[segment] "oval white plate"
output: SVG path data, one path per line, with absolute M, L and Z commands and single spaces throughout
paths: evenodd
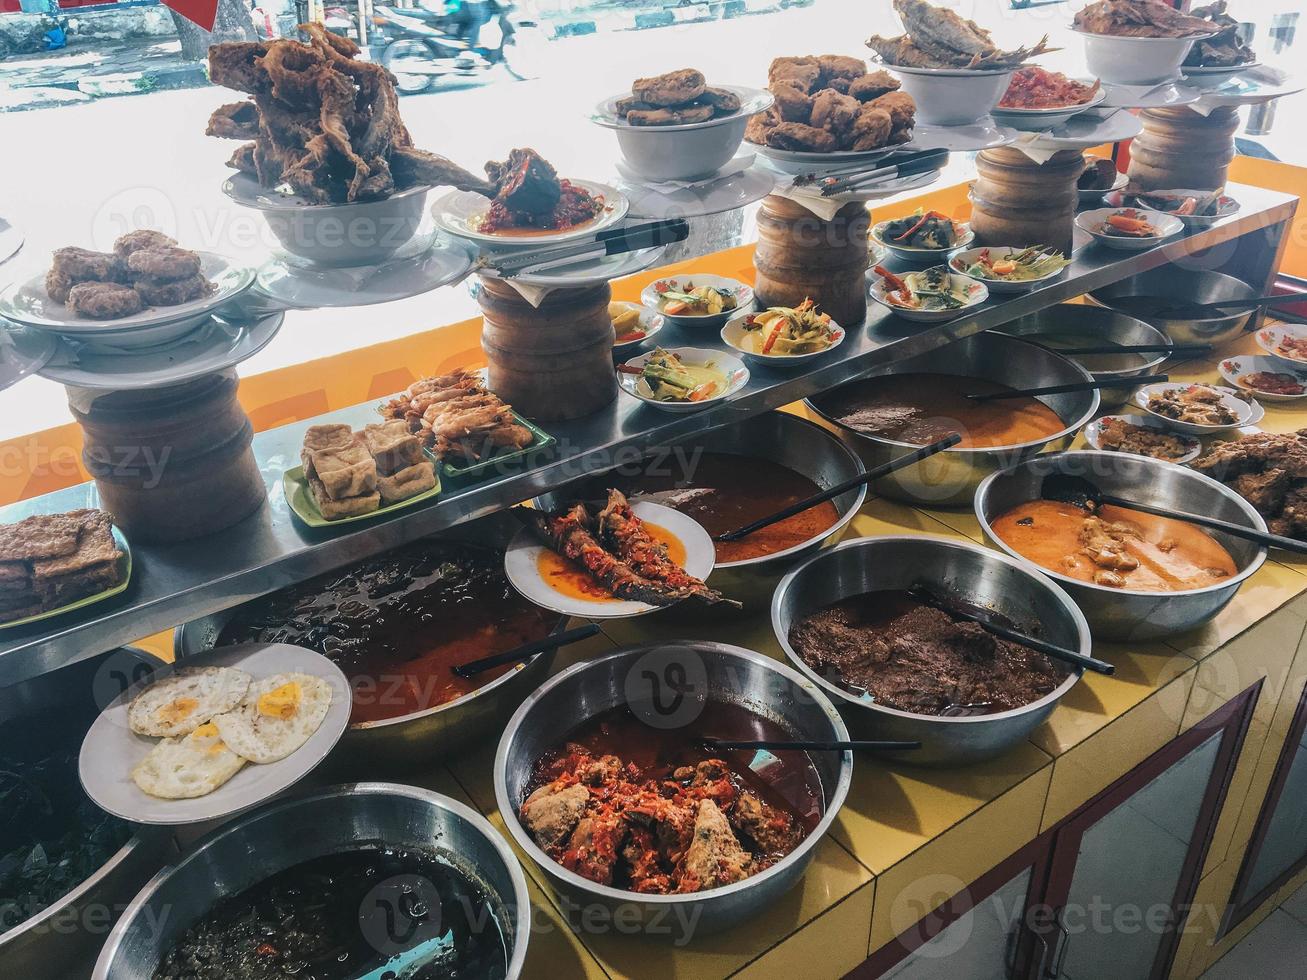
M 772 192 L 777 184 L 773 170 L 755 165 L 736 173 L 707 182 L 687 187 L 677 187 L 673 184 L 643 183 L 631 176 L 619 182 L 618 187 L 630 200 L 629 217 L 659 220 L 708 216 L 744 207 L 762 199 Z
M 832 343 L 824 349 L 797 355 L 785 355 L 759 354 L 745 348 L 743 344 L 748 332 L 744 328 L 745 319 L 757 311 L 745 311 L 732 318 L 721 330 L 722 341 L 739 353 L 746 363 L 766 368 L 782 370 L 801 366 L 832 351 L 843 343 L 847 332 L 832 320 L 830 325 L 833 336 Z
M 994 119 L 1001 124 L 1025 131 L 1050 129 L 1060 125 L 1079 113 L 1093 109 L 1102 103 L 1106 97 L 1106 92 L 1101 88 L 1092 96 L 1090 101 L 1076 105 L 1051 108 L 1011 108 L 996 106 L 991 112 Z M 1075 79 L 1082 82 L 1093 83 L 1088 79 Z
M 1189 388 L 1194 382 L 1161 382 L 1143 386 L 1135 392 L 1134 403 L 1150 416 L 1160 421 L 1164 427 L 1172 431 L 1202 437 L 1256 424 L 1264 417 L 1265 411 L 1259 404 L 1246 402 L 1237 396 L 1234 390 L 1220 385 L 1206 385 L 1221 393 L 1223 405 L 1236 415 L 1236 420 L 1228 425 L 1205 425 L 1174 420 L 1148 409 L 1149 398 L 1163 391 Z
M 945 261 L 952 253 L 966 248 L 974 241 L 975 235 L 967 222 L 954 222 L 963 229 L 956 244 L 950 247 L 941 249 L 923 248 L 899 245 L 885 239 L 882 234 L 890 222 L 883 221 L 872 226 L 869 236 L 872 242 L 886 250 L 890 254 L 907 262 L 931 264 Z
M 754 302 L 754 291 L 749 285 L 730 278 L 708 274 L 662 277 L 649 284 L 641 291 L 640 300 L 643 305 L 661 314 L 672 324 L 690 328 L 717 329 L 740 311 L 752 309 Z M 688 288 L 707 286 L 734 293 L 737 304 L 734 309 L 710 315 L 675 315 L 666 313 L 659 308 L 661 293 L 656 286 L 669 283 L 673 291 L 688 292 Z
M 1103 447 L 1100 439 L 1102 424 L 1107 419 L 1119 419 L 1125 423 L 1160 432 L 1166 432 L 1186 440 L 1192 443 L 1192 449 L 1183 456 L 1174 460 L 1163 460 L 1180 465 L 1187 464 L 1202 454 L 1202 443 L 1196 438 L 1172 431 L 1155 415 L 1106 415 L 1092 421 L 1083 430 L 1087 443 L 1095 450 L 1111 452 L 1120 452 L 1116 450 L 1108 450 Z M 1145 454 L 1124 453 L 1128 455 L 1143 455 Z
M 1301 341 L 1307 341 L 1307 325 L 1283 324 L 1261 329 L 1256 332 L 1255 339 L 1257 346 L 1279 364 L 1300 367 L 1307 364 L 1307 354 L 1300 358 L 1280 353 L 1278 348 L 1283 339 L 1290 338 Z
M 1065 266 L 1057 271 L 1035 279 L 1019 281 L 1010 281 L 969 275 L 963 270 L 982 253 L 988 251 L 993 255 L 1001 255 L 1011 252 L 1022 252 L 1024 248 L 1008 246 L 983 246 L 954 253 L 947 264 L 956 273 L 984 284 L 991 293 L 1012 293 L 1023 292 L 1064 275 L 1070 267 Z
M 351 686 L 342 671 L 329 659 L 311 650 L 286 644 L 247 644 L 219 649 L 179 661 L 176 666 L 227 666 L 242 669 L 258 680 L 282 672 L 300 672 L 324 678 L 332 688 L 332 702 L 321 725 L 303 745 L 279 762 L 262 765 L 247 763 L 231 779 L 208 795 L 191 799 L 170 800 L 153 797 L 136 787 L 130 772 L 160 740 L 132 733 L 127 722 L 128 707 L 137 694 L 172 671 L 172 666 L 163 667 L 124 692 L 102 711 L 87 733 L 79 754 L 79 774 L 83 788 L 94 802 L 107 812 L 131 822 L 159 825 L 187 824 L 227 817 L 257 805 L 297 783 L 322 762 L 346 730 L 351 712 Z
M 619 385 L 624 392 L 654 408 L 671 413 L 688 413 L 697 412 L 713 406 L 735 394 L 747 384 L 750 374 L 742 361 L 733 355 L 714 350 L 686 347 L 664 348 L 670 353 L 678 354 L 684 363 L 691 365 L 711 365 L 726 374 L 727 382 L 725 391 L 710 398 L 695 402 L 676 402 L 656 400 L 647 393 L 647 388 L 639 375 L 618 371 Z M 626 366 L 641 368 L 652 355 L 652 351 L 626 361 Z
M 624 618 L 646 614 L 662 607 L 631 600 L 584 600 L 560 593 L 540 575 L 538 561 L 545 547 L 530 528 L 523 528 L 513 538 L 505 554 L 505 572 L 511 584 L 524 597 L 536 605 L 565 615 L 594 619 Z M 680 541 L 686 552 L 685 571 L 702 580 L 707 578 L 715 566 L 715 547 L 707 531 L 691 518 L 670 507 L 639 500 L 631 502 L 632 510 L 641 520 L 663 528 Z
M 965 314 L 988 299 L 989 291 L 986 284 L 952 272 L 950 274 L 957 283 L 964 284 L 970 297 L 970 302 L 964 306 L 957 309 L 924 311 L 920 310 L 908 310 L 887 302 L 884 280 L 879 278 L 872 282 L 871 295 L 874 300 L 892 312 L 910 321 L 928 323 L 939 323 L 954 319 Z
M 1218 370 L 1222 378 L 1234 388 L 1252 392 L 1259 401 L 1273 402 L 1292 402 L 1307 398 L 1307 361 L 1293 365 L 1280 357 L 1243 355 L 1219 360 Z M 1253 388 L 1240 382 L 1241 377 L 1262 372 L 1287 374 L 1295 378 L 1305 389 L 1303 393 L 1296 395 L 1280 394 Z
M 432 213 L 439 227 L 451 234 L 504 249 L 532 248 L 581 239 L 615 226 L 624 219 L 629 209 L 629 201 L 619 190 L 606 184 L 569 178 L 569 182 L 604 200 L 604 211 L 592 221 L 565 230 L 511 235 L 499 234 L 487 234 L 476 230 L 490 206 L 490 200 L 483 195 L 468 191 L 453 191 L 439 198 L 432 206 Z
M 1182 215 L 1156 207 L 1142 200 L 1147 195 L 1125 195 L 1121 190 L 1115 189 L 1103 195 L 1103 201 L 1108 207 L 1116 208 L 1131 206 L 1142 209 L 1153 210 L 1176 217 L 1187 228 L 1198 228 L 1209 227 L 1223 218 L 1233 216 L 1242 208 L 1234 198 L 1224 194 L 1220 196 L 1219 211 L 1218 215 Z M 1162 193 L 1187 197 L 1201 197 L 1211 194 L 1207 191 L 1172 190 L 1168 189 L 1148 192 L 1153 195 Z
M 1108 216 L 1124 209 L 1107 207 L 1079 213 L 1074 220 L 1075 226 L 1089 235 L 1097 242 L 1107 247 L 1124 251 L 1142 251 L 1167 241 L 1183 230 L 1183 224 L 1177 217 L 1142 208 L 1133 208 L 1158 229 L 1159 235 L 1145 238 L 1107 235 L 1098 230 Z
M 919 149 L 914 140 L 869 151 L 839 150 L 827 152 L 786 150 L 745 141 L 745 145 L 764 157 L 784 173 L 798 174 L 819 168 L 826 169 L 876 161 L 899 151 Z
M 1016 141 L 1020 134 L 1013 128 L 997 123 L 992 116 L 987 115 L 975 123 L 960 125 L 943 125 L 920 123 L 914 127 L 911 148 L 917 150 L 946 149 L 952 152 L 974 152 L 1008 145 Z
M 1113 143 L 1133 138 L 1142 132 L 1142 124 L 1137 117 L 1127 112 L 1116 112 L 1106 118 L 1100 118 L 1090 111 L 1074 116 L 1061 125 L 1039 127 L 1040 132 L 1027 132 L 1019 142 L 1036 144 L 1041 149 L 1085 149 L 1108 143 Z
M 638 339 L 614 343 L 614 354 L 624 357 L 632 355 L 638 350 L 640 346 L 656 337 L 664 328 L 666 321 L 662 315 L 637 303 L 615 301 L 612 305 L 618 305 L 630 310 L 638 311 L 640 324 L 645 332 L 645 336 Z

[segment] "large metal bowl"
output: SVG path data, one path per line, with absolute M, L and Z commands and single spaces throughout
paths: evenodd
M 166 829 L 140 826 L 131 837 L 105 864 L 51 906 L 21 921 L 14 921 L 6 908 L 0 922 L 0 977 L 70 977 L 83 975 L 121 908 L 147 879 L 177 850 L 171 834 Z M 163 662 L 140 648 L 124 648 L 8 687 L 0 688 L 0 718 L 48 717 L 53 713 L 74 720 L 85 715 L 92 721 L 97 710 Z
M 1164 265 L 1094 290 L 1086 295 L 1092 303 L 1130 314 L 1131 310 L 1118 307 L 1117 300 L 1134 296 L 1160 296 L 1193 303 L 1204 303 L 1250 298 L 1258 295 L 1257 290 L 1243 281 L 1219 272 L 1187 269 L 1171 265 Z M 1161 330 L 1176 344 L 1221 344 L 1235 339 L 1246 327 L 1252 312 L 1241 313 L 1198 319 L 1182 319 L 1147 316 L 1146 321 Z
M 975 489 L 987 475 L 1047 449 L 1063 449 L 1098 410 L 1099 396 L 1097 390 L 1039 397 L 1067 425 L 1049 437 L 1021 444 L 983 449 L 950 449 L 874 483 L 875 490 L 884 496 L 930 506 L 965 506 L 971 503 Z M 995 333 L 980 333 L 953 343 L 944 348 L 896 363 L 890 374 L 919 372 L 978 378 L 1018 388 L 1049 386 L 1092 380 L 1088 372 L 1064 357 L 1036 344 Z M 842 431 L 844 438 L 858 451 L 868 468 L 880 465 L 919 447 L 904 442 L 863 433 L 843 425 L 831 414 L 842 389 L 838 388 L 807 399 L 808 406 Z
M 1039 497 L 1043 478 L 1052 473 L 1066 473 L 1091 479 L 1103 492 L 1178 511 L 1197 513 L 1266 531 L 1266 524 L 1254 508 L 1233 491 L 1218 482 L 1186 468 L 1146 457 L 1111 452 L 1081 451 L 1040 456 L 989 477 L 977 491 L 974 510 L 986 537 L 998 547 L 1030 568 L 1037 568 L 994 535 L 990 522 L 1009 509 Z M 1266 560 L 1266 550 L 1250 542 L 1217 532 L 1210 532 L 1232 556 L 1240 572 L 1226 581 L 1201 589 L 1172 592 L 1149 592 L 1112 588 L 1079 581 L 1041 567 L 1040 571 L 1056 581 L 1069 593 L 1084 614 L 1095 637 L 1102 639 L 1142 641 L 1190 630 L 1216 615 L 1235 595 L 1243 581 L 1256 572 Z
M 507 726 L 496 755 L 494 773 L 496 799 L 503 820 L 518 846 L 542 869 L 556 888 L 585 907 L 597 905 L 639 922 L 652 935 L 682 931 L 669 937 L 678 942 L 728 927 L 749 918 L 798 882 L 844 801 L 851 783 L 852 753 L 814 752 L 811 759 L 819 774 L 824 795 L 824 811 L 820 822 L 799 847 L 767 870 L 731 885 L 690 894 L 644 895 L 595 883 L 557 864 L 535 842 L 519 821 L 518 811 L 536 763 L 585 721 L 616 706 L 627 705 L 650 725 L 693 729 L 704 699 L 733 703 L 772 721 L 801 739 L 838 740 L 849 737 L 838 712 L 813 682 L 773 659 L 738 647 L 713 642 L 684 640 L 628 648 L 563 670 L 524 702 Z M 678 696 L 662 682 L 677 679 Z
M 1016 319 L 995 329 L 1000 333 L 1048 346 L 1057 353 L 1059 340 L 1064 346 L 1085 346 L 1089 343 L 1125 345 L 1140 344 L 1164 344 L 1168 342 L 1167 336 L 1142 320 L 1103 307 L 1069 303 L 1055 306 Z M 1153 372 L 1168 359 L 1167 353 L 1122 355 L 1135 358 L 1137 363 L 1132 367 L 1110 370 L 1090 370 L 1074 355 L 1061 355 L 1089 370 L 1094 380 L 1112 380 L 1135 377 Z M 1115 408 L 1125 404 L 1135 389 L 1128 386 L 1100 389 L 1100 409 Z
M 421 849 L 434 853 L 479 886 L 497 909 L 509 955 L 508 980 L 520 976 L 530 933 L 530 906 L 525 876 L 507 844 L 484 817 L 455 800 L 412 786 L 373 782 L 334 786 L 264 806 L 218 828 L 157 874 L 133 899 L 102 949 L 92 980 L 150 980 L 162 957 L 183 931 L 202 917 L 221 898 L 237 894 L 276 873 L 316 857 L 355 850 L 368 845 Z
M 539 654 L 466 695 L 438 706 L 387 719 L 351 724 L 326 761 L 327 771 L 339 779 L 410 771 L 415 760 L 427 761 L 436 760 L 499 730 L 511 711 L 548 676 L 557 651 L 550 650 Z M 213 649 L 223 628 L 236 610 L 230 609 L 185 624 L 174 631 L 174 656 L 179 660 Z M 515 528 L 515 521 L 494 519 L 476 522 L 444 535 L 442 539 L 501 546 Z M 567 617 L 560 617 L 553 630 L 554 634 L 566 629 Z
M 670 452 L 651 457 L 651 464 L 691 475 L 699 451 L 742 456 L 741 466 L 747 467 L 750 457 L 775 462 L 813 481 L 824 490 L 860 476 L 865 470 L 859 457 L 840 439 L 815 423 L 785 412 L 771 412 L 682 441 Z M 864 485 L 842 494 L 832 500 L 840 518 L 826 531 L 788 549 L 767 556 L 739 561 L 718 563 L 707 580 L 716 590 L 745 604 L 746 612 L 769 601 L 776 583 L 790 566 L 838 540 L 865 502 L 868 491 Z M 538 506 L 555 509 L 580 494 L 588 496 L 603 488 L 605 477 L 590 477 L 537 499 Z M 714 606 L 710 615 L 720 616 L 723 609 Z
M 997 612 L 1022 629 L 1054 643 L 1088 655 L 1091 649 L 1090 628 L 1068 594 L 1044 575 L 982 546 L 931 536 L 892 536 L 862 538 L 845 542 L 805 562 L 782 579 L 773 599 L 771 614 L 773 632 L 792 664 L 833 699 L 856 737 L 920 740 L 922 749 L 898 754 L 902 762 L 935 767 L 959 766 L 1000 754 L 1024 740 L 1080 678 L 1081 670 L 1073 667 L 1062 684 L 1044 697 L 1019 708 L 988 715 L 956 717 L 924 715 L 893 709 L 848 691 L 813 671 L 789 642 L 791 630 L 804 617 L 845 599 L 881 590 L 905 590 L 920 583 Z

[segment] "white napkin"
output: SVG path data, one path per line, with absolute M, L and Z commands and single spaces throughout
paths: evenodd
M 856 193 L 839 195 L 824 197 L 816 185 L 797 187 L 783 181 L 776 185 L 772 193 L 790 200 L 800 205 L 819 218 L 825 221 L 833 220 L 838 211 L 851 202 L 861 200 Z
M 1260 65 L 1233 76 L 1231 80 L 1241 78 L 1267 86 L 1282 86 L 1288 79 L 1288 73 L 1266 65 Z M 1232 105 L 1230 93 L 1221 94 L 1219 89 L 1204 90 L 1198 101 L 1190 105 L 1191 109 L 1206 118 L 1214 109 Z M 1251 92 L 1240 98 L 1241 105 L 1267 101 L 1278 96 L 1270 95 L 1259 98 L 1257 92 Z
M 705 177 L 689 180 L 656 180 L 645 177 L 632 170 L 624 161 L 618 161 L 615 166 L 620 175 L 628 182 L 655 190 L 673 190 L 702 188 L 727 178 L 735 176 L 749 169 L 756 161 L 756 154 L 748 151 L 735 157 L 716 172 Z
M 1041 138 L 1047 134 L 1037 133 L 1021 133 L 1013 146 L 1034 162 L 1040 165 L 1047 163 L 1054 155 L 1067 147 L 1046 142 Z
M 534 308 L 539 308 L 543 301 L 558 287 L 527 285 L 514 278 L 510 279 L 500 280 L 507 283 L 525 300 Z

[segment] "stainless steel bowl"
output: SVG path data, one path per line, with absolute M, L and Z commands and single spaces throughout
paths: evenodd
M 1000 754 L 1024 740 L 1080 678 L 1081 670 L 1075 667 L 1054 691 L 1020 708 L 988 715 L 957 717 L 923 715 L 890 708 L 846 690 L 813 671 L 789 642 L 791 630 L 804 617 L 845 599 L 880 590 L 904 590 L 921 583 L 999 613 L 1025 631 L 1037 631 L 1041 638 L 1087 655 L 1091 649 L 1089 626 L 1067 592 L 1028 566 L 977 545 L 931 536 L 893 536 L 861 538 L 843 543 L 807 561 L 786 576 L 776 590 L 771 609 L 772 630 L 791 663 L 835 701 L 853 733 L 858 737 L 921 740 L 922 749 L 898 754 L 902 762 L 935 767 L 959 766 Z
M 987 475 L 1047 449 L 1063 449 L 1095 414 L 1100 403 L 1097 390 L 1039 397 L 1067 426 L 1047 438 L 1021 444 L 983 449 L 950 449 L 874 483 L 875 490 L 884 496 L 930 506 L 966 506 L 972 501 L 975 489 Z M 953 343 L 940 350 L 898 362 L 889 373 L 902 374 L 917 372 L 973 377 L 1020 388 L 1057 385 L 1091 380 L 1089 373 L 1066 358 L 1036 344 L 995 333 L 980 333 Z M 807 399 L 809 407 L 839 428 L 870 469 L 918 448 L 911 444 L 860 432 L 843 425 L 831 414 L 842 389 L 838 388 Z
M 1090 343 L 1127 345 L 1136 344 L 1164 344 L 1168 342 L 1167 336 L 1142 320 L 1103 307 L 1080 304 L 1060 304 L 1014 320 L 997 328 L 997 332 L 1044 345 L 1057 352 L 1059 340 L 1066 346 L 1086 346 Z M 1088 370 L 1095 380 L 1111 380 L 1134 377 L 1151 373 L 1167 360 L 1167 353 L 1120 355 L 1133 358 L 1137 363 L 1132 367 L 1110 370 L 1092 370 L 1075 356 L 1062 355 Z M 1100 409 L 1116 408 L 1126 403 L 1135 389 L 1128 386 L 1100 389 Z
M 133 835 L 104 865 L 48 908 L 17 922 L 5 908 L 0 924 L 0 977 L 70 977 L 82 975 L 126 902 L 157 869 L 177 851 L 174 839 L 165 828 L 138 826 Z M 137 648 L 125 648 L 0 689 L 0 718 L 49 717 L 52 713 L 94 717 L 94 711 L 164 662 Z
M 1255 297 L 1258 291 L 1243 281 L 1219 272 L 1181 268 L 1174 265 L 1164 265 L 1087 293 L 1089 300 L 1099 305 L 1129 313 L 1128 309 L 1119 308 L 1115 301 L 1132 296 L 1160 296 L 1193 303 L 1206 303 Z M 1246 327 L 1252 312 L 1245 312 L 1200 319 L 1176 319 L 1148 316 L 1146 321 L 1164 332 L 1175 344 L 1220 344 L 1235 339 Z
M 486 819 L 458 801 L 423 789 L 387 783 L 367 782 L 334 786 L 263 806 L 218 828 L 161 871 L 135 896 L 105 944 L 92 974 L 93 980 L 150 980 L 161 959 L 180 935 L 223 897 L 232 896 L 282 870 L 316 857 L 355 850 L 370 845 L 422 849 L 434 853 L 477 885 L 497 910 L 509 956 L 508 980 L 520 976 L 530 933 L 530 907 L 525 875 L 506 843 Z
M 326 761 L 327 772 L 338 778 L 408 772 L 415 760 L 432 761 L 499 730 L 511 711 L 548 676 L 557 651 L 545 651 L 470 693 L 445 704 L 388 719 L 351 724 Z M 184 624 L 174 632 L 174 652 L 178 660 L 213 649 L 223 629 L 236 610 L 230 609 Z M 472 523 L 442 536 L 442 540 L 458 540 L 502 548 L 517 526 L 514 520 L 494 518 Z M 566 629 L 567 617 L 560 617 L 553 630 L 554 634 Z
M 844 801 L 851 783 L 852 753 L 815 752 L 811 755 L 825 793 L 822 819 L 800 846 L 767 870 L 731 885 L 691 894 L 644 895 L 595 883 L 553 862 L 522 826 L 517 816 L 536 762 L 586 720 L 615 707 L 629 705 L 638 717 L 661 728 L 686 727 L 692 733 L 703 699 L 733 703 L 772 721 L 798 738 L 829 740 L 847 739 L 847 730 L 835 708 L 813 682 L 775 660 L 748 650 L 716 642 L 677 640 L 660 644 L 632 647 L 572 667 L 557 675 L 526 700 L 509 722 L 496 755 L 494 771 L 495 792 L 500 814 L 518 846 L 542 869 L 555 887 L 585 908 L 598 906 L 639 921 L 650 936 L 680 930 L 674 942 L 726 928 L 754 915 L 798 882 Z M 666 697 L 673 692 L 661 682 L 679 677 L 682 697 Z
M 719 428 L 676 445 L 670 453 L 651 458 L 650 463 L 678 473 L 692 473 L 698 451 L 738 455 L 745 458 L 740 465 L 747 467 L 749 458 L 763 459 L 782 465 L 826 489 L 860 476 L 865 470 L 859 457 L 839 438 L 817 424 L 786 412 L 770 412 L 728 427 Z M 769 601 L 777 581 L 790 566 L 838 540 L 867 499 L 866 486 L 844 492 L 832 501 L 840 517 L 830 529 L 786 550 L 759 558 L 718 563 L 706 581 L 725 595 L 743 602 L 748 613 Z M 547 509 L 557 508 L 580 493 L 592 493 L 605 479 L 589 477 L 537 499 L 537 504 Z M 719 606 L 703 612 L 716 617 L 723 614 Z
M 1232 490 L 1218 482 L 1186 468 L 1146 457 L 1110 452 L 1080 451 L 1041 456 L 989 477 L 977 491 L 974 510 L 985 535 L 997 547 L 1032 568 L 1039 567 L 1023 558 L 994 535 L 990 521 L 1009 509 L 1039 497 L 1043 477 L 1055 472 L 1090 478 L 1102 491 L 1156 506 L 1214 517 L 1264 531 L 1267 525 L 1253 507 Z M 1084 614 L 1095 637 L 1101 639 L 1142 641 L 1190 630 L 1216 615 L 1235 595 L 1243 581 L 1256 572 L 1266 559 L 1266 550 L 1250 542 L 1216 532 L 1210 532 L 1232 556 L 1240 572 L 1228 580 L 1202 589 L 1160 593 L 1118 589 L 1082 582 L 1041 567 L 1040 571 L 1055 580 L 1069 593 Z

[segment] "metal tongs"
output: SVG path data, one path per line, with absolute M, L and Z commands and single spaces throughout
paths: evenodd
M 941 148 L 913 153 L 902 154 L 872 162 L 864 162 L 827 170 L 799 175 L 793 181 L 794 188 L 815 185 L 823 196 L 830 197 L 846 193 L 869 190 L 899 178 L 928 172 L 941 168 L 949 159 L 949 151 Z
M 682 241 L 689 236 L 689 225 L 685 219 L 669 219 L 628 226 L 599 232 L 591 238 L 540 249 L 526 249 L 505 253 L 483 255 L 478 266 L 495 271 L 503 279 L 624 253 L 657 247 Z

